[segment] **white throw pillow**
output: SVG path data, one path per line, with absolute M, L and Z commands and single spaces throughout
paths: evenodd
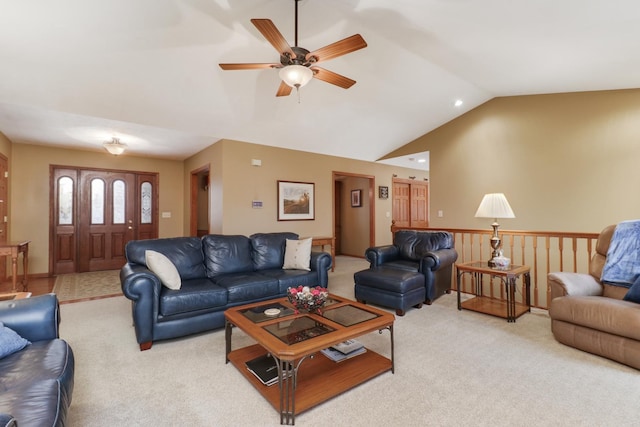
M 164 286 L 171 289 L 176 290 L 181 289 L 181 279 L 177 269 L 170 259 L 163 254 L 152 250 L 145 250 L 145 261 L 148 268 L 158 276 Z
M 286 245 L 283 269 L 297 269 L 310 271 L 310 263 L 312 244 L 312 238 L 306 238 L 308 239 L 294 240 L 286 239 Z

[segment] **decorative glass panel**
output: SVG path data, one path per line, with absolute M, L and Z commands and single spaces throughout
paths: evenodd
M 117 180 L 113 182 L 113 224 L 125 224 L 125 182 L 122 180 Z
M 58 182 L 58 225 L 73 225 L 73 188 L 74 184 L 72 179 L 69 177 L 61 177 Z
M 105 184 L 103 180 L 99 179 L 93 179 L 91 182 L 91 224 L 104 224 L 104 215 L 105 193 Z
M 141 224 L 148 224 L 152 223 L 152 185 L 148 182 L 144 182 L 141 186 Z

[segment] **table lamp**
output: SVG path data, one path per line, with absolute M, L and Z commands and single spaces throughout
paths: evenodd
M 497 221 L 498 218 L 516 218 L 504 194 L 502 193 L 492 193 L 490 194 L 485 194 L 476 212 L 475 217 L 480 218 L 494 218 L 493 226 L 493 234 L 490 240 L 490 243 L 493 250 L 492 253 L 492 257 L 488 262 L 488 267 L 496 267 L 495 257 L 496 258 L 500 256 L 499 250 L 501 245 L 501 240 L 498 233 L 499 225 Z

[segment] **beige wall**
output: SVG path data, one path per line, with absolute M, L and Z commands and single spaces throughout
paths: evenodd
M 159 172 L 160 193 L 159 198 L 159 212 L 171 212 L 171 218 L 159 218 L 159 237 L 183 236 L 183 219 L 184 211 L 181 203 L 183 199 L 183 163 L 179 161 L 162 160 L 124 155 L 116 157 L 106 153 L 54 148 L 23 144 L 13 144 L 10 159 L 10 165 L 11 211 L 10 227 L 12 240 L 31 239 L 29 250 L 29 274 L 47 273 L 49 268 L 49 164 L 151 172 Z
M 369 246 L 369 237 L 370 223 L 369 216 L 371 200 L 369 196 L 369 179 L 358 177 L 348 177 L 342 181 L 343 184 L 341 202 L 341 222 L 342 226 L 341 251 L 342 254 L 355 256 L 363 256 L 365 251 Z M 351 207 L 351 190 L 362 190 L 361 207 Z M 373 196 L 377 198 L 377 191 Z
M 256 232 L 275 231 L 291 231 L 303 236 L 328 236 L 333 234 L 333 171 L 374 176 L 376 192 L 379 185 L 390 187 L 393 173 L 403 178 L 416 175 L 419 180 L 428 177 L 428 172 L 424 172 L 368 162 L 228 140 L 222 140 L 185 161 L 185 183 L 192 171 L 209 164 L 211 181 L 210 188 L 210 222 L 212 232 L 216 233 L 249 235 Z M 285 180 L 315 183 L 315 221 L 277 221 L 277 180 Z M 386 212 L 391 213 L 392 204 L 391 199 L 379 200 L 376 193 L 375 198 L 376 219 L 375 224 L 376 244 L 386 244 L 391 242 L 390 226 L 391 218 L 385 216 Z M 263 209 L 252 209 L 251 200 L 262 200 Z M 262 167 L 251 166 L 251 159 L 261 159 Z M 184 205 L 189 206 L 189 191 L 186 183 Z M 185 214 L 185 230 L 189 229 L 188 218 Z
M 630 90 L 559 94 L 496 98 L 396 151 L 394 155 L 430 150 L 431 226 L 489 228 L 490 220 L 473 218 L 483 194 L 491 192 L 505 193 L 516 215 L 516 219 L 504 219 L 499 221 L 504 229 L 598 232 L 607 225 L 624 220 L 640 218 L 640 172 L 640 89 Z M 441 209 L 445 215 L 439 219 L 434 213 Z

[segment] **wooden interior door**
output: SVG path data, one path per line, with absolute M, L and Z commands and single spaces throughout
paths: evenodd
M 124 245 L 134 237 L 134 212 L 136 180 L 135 174 L 130 173 L 83 170 L 80 174 L 80 201 L 82 208 L 79 213 L 79 245 L 82 249 L 79 254 L 78 261 L 79 272 L 118 269 L 126 263 Z
M 411 191 L 409 183 L 394 180 L 392 187 L 393 215 L 392 214 L 393 224 L 398 227 L 411 227 L 411 208 L 410 199 Z
M 51 166 L 51 210 L 50 267 L 53 274 L 119 269 L 126 263 L 124 248 L 128 240 L 158 238 L 158 177 L 156 173 L 147 173 L 109 170 L 93 170 L 73 167 Z
M 424 182 L 394 178 L 392 189 L 393 213 L 393 226 L 400 227 L 425 228 L 429 226 L 429 219 L 428 214 L 429 210 L 428 193 L 428 182 Z
M 424 228 L 428 227 L 428 183 L 417 182 L 410 185 L 411 189 L 411 220 L 410 218 L 411 227 L 420 228 Z

